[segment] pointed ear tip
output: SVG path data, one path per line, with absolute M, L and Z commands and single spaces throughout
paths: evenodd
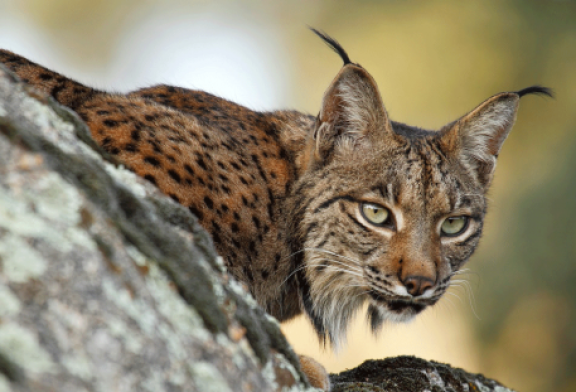
M 503 105 L 507 107 L 513 106 L 513 107 L 517 108 L 520 100 L 520 96 L 515 92 L 503 92 L 492 96 L 484 101 L 471 112 L 463 117 L 467 117 L 472 114 L 476 114 L 481 112 L 486 109 L 495 106 L 493 105 L 499 106 Z
M 350 63 L 345 65 L 341 67 L 338 73 L 333 80 L 331 86 L 335 86 L 340 84 L 341 82 L 346 81 L 350 82 L 354 85 L 358 85 L 360 81 L 365 81 L 372 86 L 375 91 L 378 91 L 377 83 L 373 77 L 366 69 L 359 65 L 354 63 Z
M 343 71 L 358 72 L 362 73 L 363 74 L 369 74 L 367 70 L 358 64 L 354 63 L 347 63 L 349 64 L 344 64 L 341 70 Z

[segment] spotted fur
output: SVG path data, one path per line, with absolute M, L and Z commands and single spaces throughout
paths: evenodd
M 376 84 L 365 69 L 349 60 L 348 55 L 335 40 L 317 32 L 343 58 L 344 66 L 326 91 L 317 118 L 294 111 L 257 112 L 202 91 L 160 85 L 124 94 L 107 93 L 86 87 L 7 51 L 0 51 L 0 61 L 29 83 L 77 112 L 90 128 L 94 140 L 133 171 L 158 187 L 161 191 L 190 210 L 211 235 L 231 274 L 246 284 L 259 303 L 282 322 L 306 311 L 319 335 L 336 344 L 344 340 L 349 322 L 364 303 L 368 303 L 368 317 L 375 332 L 385 320 L 405 321 L 438 301 L 450 284 L 450 279 L 475 250 L 480 238 L 486 209 L 486 194 L 493 175 L 497 155 L 514 122 L 520 96 L 530 93 L 549 94 L 549 90 L 537 86 L 516 92 L 501 93 L 490 98 L 469 113 L 435 132 L 420 129 L 389 120 Z M 440 228 L 444 218 L 465 215 L 470 220 L 465 232 L 453 237 L 442 235 Z M 363 202 L 385 207 L 391 218 L 387 225 L 375 226 L 362 213 Z

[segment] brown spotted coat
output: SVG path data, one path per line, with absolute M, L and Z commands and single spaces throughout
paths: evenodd
M 257 112 L 205 92 L 161 85 L 122 94 L 106 93 L 82 85 L 9 52 L 0 50 L 0 61 L 27 82 L 76 111 L 88 125 L 95 140 L 123 163 L 194 214 L 212 237 L 230 272 L 246 285 L 264 308 L 282 322 L 306 310 L 320 336 L 334 343 L 344 340 L 348 323 L 364 302 L 369 303 L 369 315 L 374 331 L 386 320 L 406 320 L 437 302 L 478 244 L 486 208 L 486 194 L 493 174 L 498 153 L 513 124 L 520 96 L 530 93 L 550 94 L 548 90 L 537 86 L 520 91 L 495 95 L 461 118 L 436 131 L 427 131 L 389 120 L 374 79 L 361 66 L 352 63 L 336 42 L 320 34 L 343 58 L 346 63 L 327 90 L 317 118 L 293 111 Z M 388 217 L 382 224 L 371 221 L 365 214 L 367 206 L 385 211 Z M 456 235 L 446 235 L 444 223 L 455 218 L 467 223 Z

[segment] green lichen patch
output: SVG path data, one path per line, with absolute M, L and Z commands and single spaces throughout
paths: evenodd
M 147 375 L 145 379 L 143 380 L 142 385 L 143 390 L 149 392 L 167 392 L 167 389 L 165 387 L 165 379 L 160 371 L 152 370 Z
M 0 285 L 0 319 L 14 316 L 21 310 L 22 306 L 21 302 L 13 293 L 8 286 Z
M 117 181 L 125 185 L 129 186 L 130 189 L 136 196 L 144 198 L 147 194 L 145 187 L 138 181 L 136 175 L 131 171 L 122 165 L 116 166 L 109 163 L 105 163 L 104 165 L 106 172 L 110 175 Z
M 139 354 L 142 350 L 144 346 L 144 339 L 139 335 L 134 333 L 130 326 L 126 322 L 119 318 L 110 314 L 106 319 L 105 322 L 111 335 L 119 339 L 123 342 L 126 349 L 130 352 L 134 354 Z
M 7 355 L 15 364 L 29 372 L 34 373 L 52 373 L 56 372 L 57 367 L 48 353 L 39 343 L 38 338 L 33 332 L 19 325 L 12 323 L 0 324 L 0 353 Z
M 94 369 L 93 365 L 89 359 L 83 355 L 74 354 L 76 355 L 66 355 L 62 357 L 59 361 L 70 374 L 81 379 L 85 381 L 90 381 L 94 376 Z
M 224 378 L 218 369 L 213 364 L 206 362 L 197 362 L 190 365 L 191 370 L 193 375 L 197 390 L 205 392 L 232 392 L 232 390 L 224 380 Z
M 63 181 L 62 177 L 55 173 L 44 173 L 35 184 L 33 195 L 27 195 L 27 199 L 33 201 L 35 206 L 35 211 L 41 216 L 50 221 L 60 222 L 68 226 L 74 226 L 78 224 L 80 220 L 80 215 L 79 210 L 82 203 L 82 199 L 78 191 L 68 183 Z
M 33 190 L 14 185 L 14 189 L 7 189 L 0 186 L 0 228 L 10 232 L 23 238 L 41 239 L 62 252 L 70 251 L 74 245 L 94 249 L 94 243 L 86 232 L 78 228 L 81 218 L 80 211 L 82 198 L 78 191 L 56 173 L 44 172 L 35 183 Z M 17 249 L 16 244 L 10 245 L 9 240 L 1 240 L 13 249 Z M 19 183 L 18 178 L 11 177 L 6 180 Z
M 0 187 L 0 227 L 14 234 L 31 237 L 43 237 L 50 232 L 44 220 L 36 215 L 33 211 L 30 204 L 24 202 L 21 198 L 17 197 L 7 189 Z
M 3 274 L 9 281 L 17 283 L 22 283 L 34 278 L 38 278 L 44 273 L 47 268 L 47 261 L 23 239 L 11 233 L 8 233 L 0 238 L 0 259 L 2 266 L 2 270 Z
M 159 321 L 156 313 L 154 312 L 148 311 L 147 303 L 138 298 L 133 298 L 128 290 L 123 287 L 118 287 L 114 281 L 107 277 L 104 277 L 102 283 L 102 288 L 107 299 L 137 323 L 140 328 L 147 334 L 154 334 Z

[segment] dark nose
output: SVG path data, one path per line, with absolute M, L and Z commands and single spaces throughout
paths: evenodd
M 432 287 L 434 282 L 429 278 L 422 276 L 412 275 L 405 278 L 402 282 L 406 288 L 409 294 L 413 296 L 417 296 L 422 295 L 424 291 Z

